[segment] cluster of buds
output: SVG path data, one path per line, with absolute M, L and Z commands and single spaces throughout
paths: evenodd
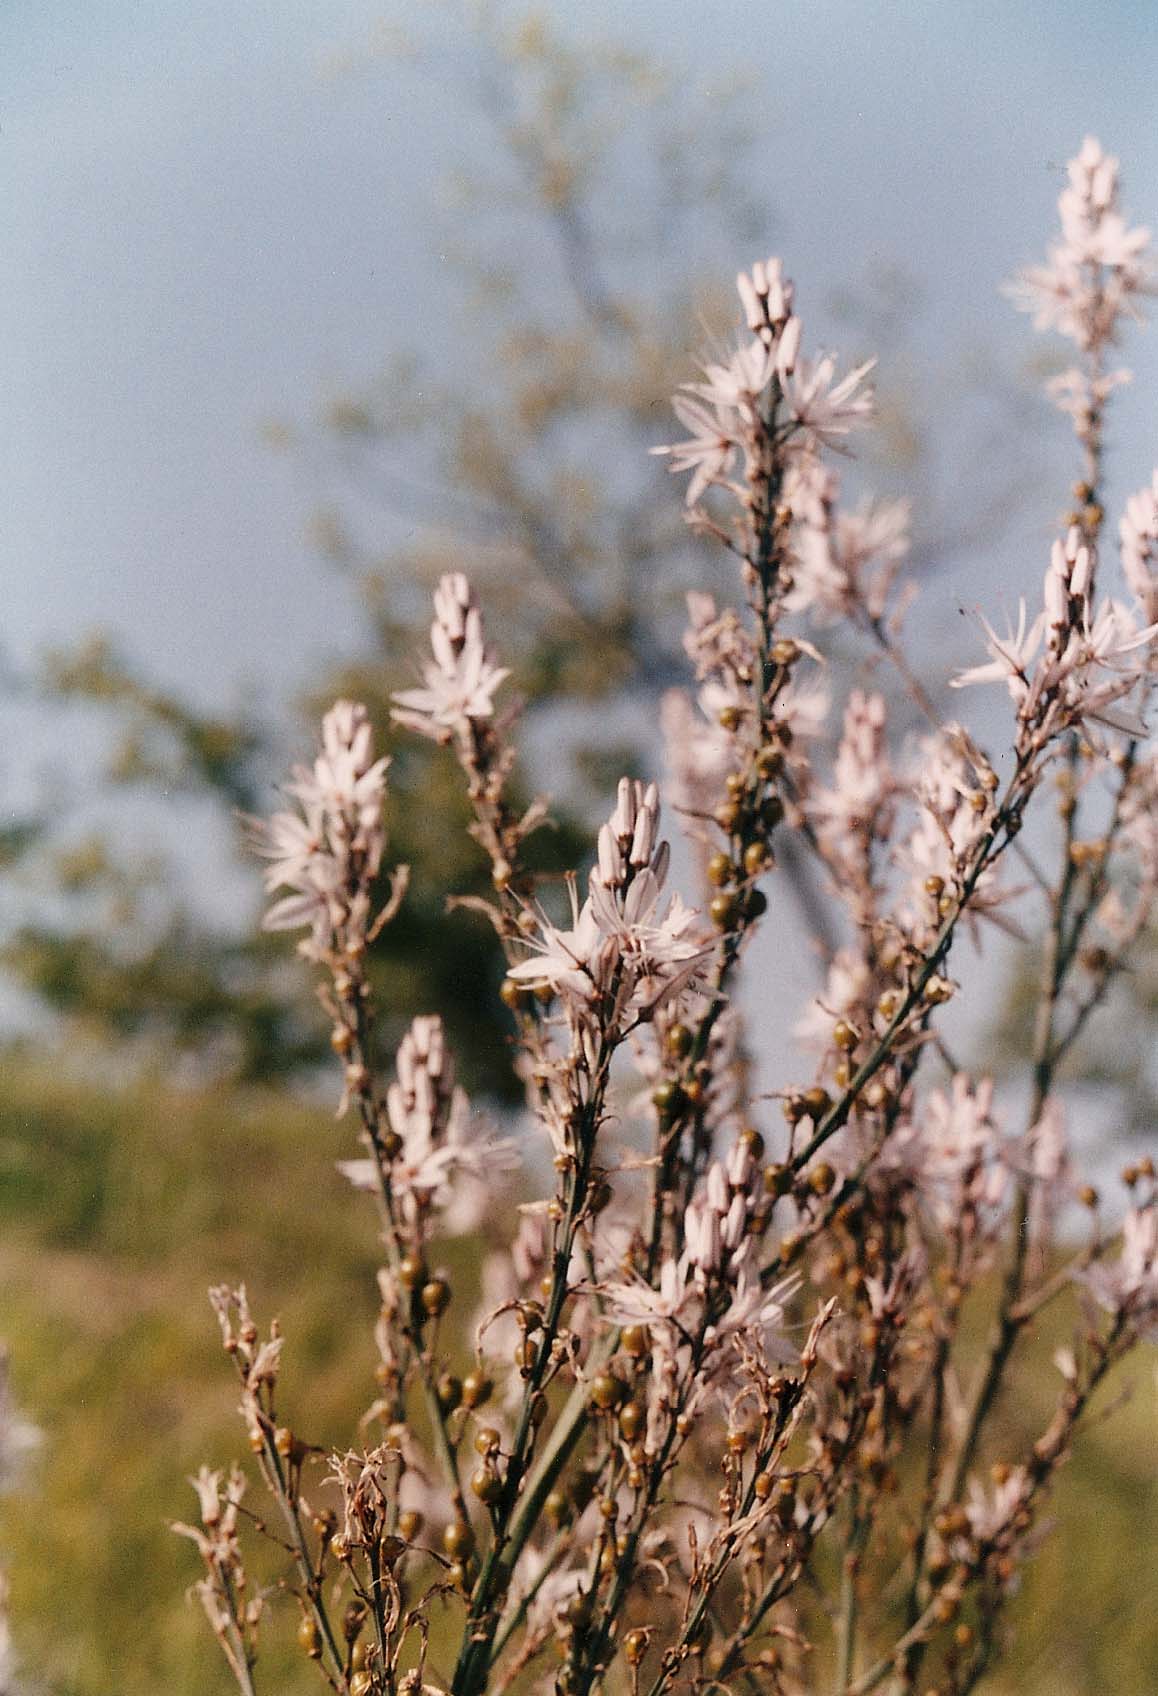
M 1149 625 L 1158 621 L 1158 471 L 1150 484 L 1130 497 L 1119 525 L 1123 572 L 1128 585 L 1138 601 L 1143 620 Z
M 1044 579 L 1044 608 L 1028 626 L 1022 601 L 1017 633 L 1006 639 L 999 638 L 987 624 L 991 662 L 966 671 L 954 680 L 958 686 L 1004 680 L 1019 712 L 1019 753 L 1027 764 L 1069 729 L 1099 726 L 1136 735 L 1145 734 L 1145 724 L 1125 699 L 1135 693 L 1149 670 L 1147 653 L 1158 634 L 1158 624 L 1141 626 L 1126 605 L 1109 597 L 1093 608 L 1094 551 L 1078 527 L 1072 525 L 1064 541 L 1055 541 Z
M 268 891 L 289 890 L 270 906 L 263 920 L 267 930 L 310 929 L 299 950 L 310 960 L 336 963 L 362 957 L 372 926 L 371 895 L 385 849 L 383 814 L 389 758 L 374 758 L 372 729 L 364 706 L 341 700 L 324 716 L 321 751 L 310 768 L 297 767 L 286 791 L 298 802 L 299 811 L 281 811 L 267 821 L 250 822 L 256 850 L 270 862 L 264 877 Z
M 1096 139 L 1087 136 L 1077 157 L 1068 165 L 1068 179 L 1058 202 L 1062 225 L 1061 240 L 1051 245 L 1046 265 L 1025 269 L 1010 291 L 1017 304 L 1034 314 L 1035 328 L 1054 330 L 1076 343 L 1082 353 L 1092 354 L 1115 340 L 1124 316 L 1137 316 L 1140 299 L 1151 287 L 1151 274 L 1146 255 L 1150 234 L 1144 227 L 1129 228 L 1119 207 L 1119 160 L 1104 153 Z
M 339 1162 L 339 1167 L 356 1187 L 374 1192 L 384 1174 L 399 1229 L 419 1247 L 428 1235 L 433 1211 L 451 1202 L 454 1180 L 461 1176 L 478 1181 L 518 1165 L 517 1153 L 511 1139 L 490 1136 L 472 1125 L 470 1104 L 465 1092 L 455 1083 L 454 1062 L 438 1015 L 416 1017 L 398 1048 L 395 1060 L 396 1077 L 387 1088 L 384 1117 L 374 1139 L 378 1144 L 369 1160 Z
M 446 742 L 477 723 L 493 718 L 495 692 L 510 674 L 508 669 L 496 666 L 484 634 L 482 615 L 472 588 L 463 572 L 445 574 L 435 591 L 431 639 L 432 659 L 423 663 L 424 687 L 395 693 L 394 721 L 435 741 Z
M 191 1482 L 199 1499 L 200 1525 L 174 1522 L 172 1531 L 195 1542 L 205 1567 L 205 1576 L 192 1585 L 232 1671 L 244 1690 L 248 1688 L 257 1654 L 258 1631 L 264 1604 L 262 1595 L 251 1595 L 238 1537 L 238 1512 L 248 1484 L 244 1475 L 235 1465 L 227 1477 L 203 1465 Z
M 659 799 L 657 787 L 624 778 L 620 784 L 615 810 L 599 832 L 597 861 L 589 876 L 589 893 L 580 907 L 571 882 L 572 926 L 560 929 L 543 912 L 534 916 L 535 933 L 527 936 L 534 953 L 510 968 L 509 979 L 549 990 L 560 998 L 569 1027 L 597 1031 L 611 1046 L 622 1040 L 628 1015 L 647 1020 L 688 990 L 709 957 L 696 915 L 676 893 L 663 900 L 670 855 L 667 841 L 658 841 Z
M 910 509 L 907 500 L 885 501 L 869 498 L 852 512 L 839 506 L 840 480 L 833 467 L 812 456 L 794 464 L 784 492 L 793 517 L 792 558 L 793 589 L 785 597 L 786 611 L 810 614 L 825 625 L 839 618 L 871 632 L 882 632 L 886 613 L 892 623 L 899 622 L 915 591 L 911 580 L 892 606 L 892 590 L 909 548 Z

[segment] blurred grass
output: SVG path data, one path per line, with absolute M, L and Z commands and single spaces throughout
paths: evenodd
M 0 1544 L 9 1567 L 16 1648 L 36 1684 L 62 1696 L 215 1696 L 233 1689 L 197 1608 L 183 1594 L 199 1569 L 193 1549 L 164 1528 L 168 1518 L 194 1516 L 187 1477 L 204 1458 L 216 1464 L 245 1453 L 234 1386 L 204 1294 L 210 1282 L 245 1279 L 262 1322 L 277 1312 L 287 1333 L 283 1383 L 295 1428 L 320 1441 L 349 1442 L 358 1416 L 373 1396 L 374 1234 L 370 1208 L 335 1174 L 333 1161 L 351 1149 L 352 1129 L 272 1093 L 170 1093 L 144 1085 L 106 1092 L 45 1070 L 18 1065 L 0 1083 L 0 1331 L 10 1347 L 15 1398 L 45 1436 L 22 1489 L 1 1503 Z M 1014 1652 L 984 1688 L 994 1694 L 1148 1696 L 1158 1689 L 1158 1625 L 1152 1591 L 1158 1482 L 1155 1359 L 1153 1352 L 1131 1364 L 1132 1399 L 1087 1434 L 1052 1500 L 1055 1534 L 1030 1566 L 1017 1606 Z M 1019 1365 L 1003 1403 L 1000 1448 L 1012 1459 L 1046 1420 L 1058 1379 L 1048 1359 L 1061 1333 L 1054 1330 Z M 282 1632 L 266 1633 L 261 1688 L 287 1696 L 322 1688 Z

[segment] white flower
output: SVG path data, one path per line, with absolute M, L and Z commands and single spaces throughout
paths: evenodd
M 431 627 L 432 659 L 423 663 L 424 687 L 396 692 L 392 697 L 396 705 L 392 715 L 396 722 L 438 742 L 448 741 L 453 734 L 494 716 L 494 693 L 509 675 L 509 669 L 496 666 L 484 638 L 482 615 L 467 578 L 461 573 L 444 574 L 434 595 L 435 618 Z
M 1119 526 L 1122 564 L 1127 583 L 1138 600 L 1144 621 L 1151 623 L 1158 621 L 1158 580 L 1153 569 L 1158 562 L 1158 470 L 1154 471 L 1152 483 L 1129 498 Z
M 835 359 L 828 354 L 814 360 L 798 359 L 794 372 L 784 380 L 785 398 L 788 409 L 793 418 L 819 442 L 832 446 L 838 445 L 854 425 L 863 422 L 871 415 L 874 403 L 871 388 L 861 388 L 864 379 L 875 365 L 876 360 L 870 360 L 848 372 L 843 378 L 835 381 Z
M 534 955 L 509 970 L 515 980 L 549 983 L 579 1011 L 616 991 L 612 1023 L 627 1009 L 647 1016 L 694 983 L 713 950 L 700 931 L 699 915 L 674 894 L 660 910 L 669 857 L 667 842 L 656 844 L 659 810 L 658 789 L 623 779 L 613 817 L 600 829 L 598 861 L 590 876 L 588 897 L 580 908 L 573 883 L 569 886 L 573 923 L 566 929 L 555 926 L 545 914 L 537 913 L 538 936 L 528 940 Z
M 705 401 L 725 418 L 731 409 L 749 422 L 758 416 L 761 400 L 778 367 L 776 353 L 757 339 L 740 344 L 725 363 L 708 362 L 703 366 L 705 382 L 686 385 L 689 392 Z
M 1024 1467 L 1013 1467 L 1001 1483 L 995 1484 L 991 1496 L 974 1476 L 969 1478 L 965 1511 L 973 1534 L 978 1540 L 990 1541 L 1010 1525 L 1027 1491 L 1029 1479 Z
M 703 401 L 687 394 L 676 394 L 671 403 L 678 419 L 691 434 L 684 441 L 654 447 L 650 450 L 653 454 L 670 456 L 669 470 L 674 475 L 693 472 L 685 495 L 685 504 L 689 507 L 695 506 L 709 487 L 723 480 L 735 462 L 741 435 L 739 414 L 729 405 Z
M 993 682 L 1004 682 L 1015 704 L 1020 705 L 1029 694 L 1031 666 L 1040 647 L 1045 621 L 1044 612 L 1028 625 L 1025 599 L 1020 598 L 1017 631 L 1010 630 L 1004 638 L 999 637 L 986 619 L 978 615 L 987 637 L 987 649 L 992 657 L 989 662 L 970 668 L 951 679 L 951 687 L 962 687 Z
M 368 918 L 370 886 L 379 869 L 386 841 L 382 817 L 389 759 L 373 760 L 372 733 L 365 707 L 341 700 L 324 716 L 321 751 L 311 768 L 297 767 L 286 790 L 300 803 L 301 814 L 283 810 L 267 821 L 248 820 L 250 838 L 257 852 L 270 862 L 264 878 L 267 891 L 288 890 L 265 914 L 263 928 L 273 931 L 308 926 L 312 934 L 300 947 L 310 958 L 322 958 L 337 941 L 352 941 L 355 929 L 364 929 Z
M 1142 1335 L 1152 1341 L 1158 1341 L 1158 1210 L 1151 1204 L 1129 1210 L 1123 1221 L 1121 1247 L 1117 1259 L 1111 1262 L 1099 1261 L 1076 1275 L 1103 1308 L 1112 1314 L 1129 1313 L 1138 1324 Z
M 1152 277 L 1145 260 L 1150 234 L 1145 228 L 1129 228 L 1118 209 L 1118 160 L 1104 154 L 1096 139 L 1087 137 L 1078 156 L 1068 166 L 1068 182 L 1058 201 L 1063 240 L 1050 246 L 1045 265 L 1025 269 L 1007 290 L 1019 307 L 1032 313 L 1037 329 L 1055 329 L 1087 352 L 1113 341 L 1123 316 L 1138 316 L 1137 297 L 1149 289 Z
M 387 1090 L 386 1104 L 389 1127 L 400 1145 L 388 1164 L 391 1194 L 403 1200 L 414 1217 L 429 1206 L 446 1207 L 451 1199 L 451 1180 L 460 1173 L 479 1180 L 515 1168 L 520 1162 L 512 1139 L 481 1135 L 473 1128 L 467 1095 L 454 1081 L 453 1062 L 445 1042 L 442 1021 L 436 1016 L 416 1017 L 400 1045 L 396 1058 L 396 1077 Z M 359 1189 L 376 1190 L 379 1180 L 376 1163 L 369 1159 L 338 1162 L 338 1169 Z

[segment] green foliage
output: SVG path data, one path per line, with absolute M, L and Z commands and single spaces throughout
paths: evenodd
M 98 633 L 71 651 L 58 650 L 47 658 L 44 681 L 50 692 L 62 700 L 80 700 L 114 710 L 122 733 L 108 772 L 110 782 L 125 784 L 153 784 L 170 792 L 176 789 L 208 790 L 239 809 L 252 810 L 264 782 L 261 763 L 268 748 L 258 726 L 243 715 L 232 719 L 199 713 L 164 689 L 140 678 L 106 638 Z
M 68 902 L 63 923 L 57 910 L 23 924 L 0 951 L 0 960 L 41 1000 L 97 1042 L 135 1045 L 148 1056 L 182 1054 L 241 1083 L 262 1082 L 314 1068 L 326 1058 L 328 1028 L 313 999 L 310 975 L 292 964 L 285 942 L 252 929 L 230 930 L 169 893 L 166 867 L 123 861 L 101 835 L 56 847 L 53 836 L 29 823 L 9 833 L 11 854 Z M 486 921 L 465 912 L 445 914 L 448 895 L 491 894 L 485 856 L 470 844 L 464 780 L 449 752 L 389 732 L 389 690 L 405 681 L 402 671 L 388 672 L 380 659 L 332 677 L 319 705 L 345 692 L 363 700 L 377 720 L 381 745 L 395 747 L 388 812 L 391 862 L 414 867 L 411 891 L 398 918 L 375 942 L 370 964 L 391 1044 L 416 1013 L 441 1008 L 471 1088 L 501 1099 L 516 1093 L 506 1054 L 507 1019 L 493 993 L 502 976 L 503 959 Z M 206 795 L 228 813 L 243 853 L 244 814 L 268 782 L 258 771 L 278 771 L 284 757 L 254 725 L 227 728 L 146 687 L 101 643 L 55 671 L 61 688 L 131 715 L 132 729 L 115 756 L 111 780 Z M 528 860 L 539 873 L 556 877 L 583 858 L 586 837 L 565 820 L 528 843 Z M 259 879 L 258 862 L 250 856 L 255 896 Z

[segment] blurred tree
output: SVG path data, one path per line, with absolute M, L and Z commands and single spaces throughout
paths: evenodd
M 684 526 L 679 503 L 646 450 L 669 430 L 669 394 L 690 373 L 679 351 L 732 321 L 731 301 L 696 283 L 697 272 L 719 278 L 721 252 L 743 260 L 769 244 L 769 213 L 753 195 L 752 112 L 746 89 L 670 69 L 620 47 L 571 38 L 542 15 L 454 1 L 425 11 L 420 42 L 389 42 L 390 78 L 412 73 L 437 83 L 439 111 L 454 88 L 488 138 L 450 185 L 449 230 L 438 246 L 458 264 L 464 311 L 433 360 L 401 352 L 363 392 L 334 398 L 318 427 L 271 426 L 268 437 L 325 485 L 311 528 L 319 553 L 358 587 L 369 637 L 361 652 L 310 692 L 309 719 L 341 692 L 365 701 L 384 732 L 390 691 L 409 683 L 437 575 L 467 563 L 529 708 L 531 754 L 550 737 L 552 787 L 574 818 L 647 753 L 654 717 L 625 712 L 623 746 L 608 735 L 608 704 L 648 698 L 686 672 L 679 646 L 686 587 L 712 587 L 722 561 Z M 161 1042 L 244 1078 L 268 1078 L 318 1059 L 324 1024 L 287 988 L 285 967 L 252 929 L 223 933 L 182 900 L 171 871 L 71 837 L 59 822 L 22 826 L 5 846 L 54 891 L 44 915 L 25 923 L 4 951 L 9 968 L 51 1007 L 111 1036 Z M 400 1024 L 419 1008 L 442 1007 L 475 1087 L 509 1090 L 502 1029 L 478 992 L 502 971 L 493 937 L 468 913 L 440 922 L 446 891 L 478 891 L 482 865 L 463 856 L 458 775 L 445 754 L 404 741 L 396 746 L 390 823 L 393 855 L 417 870 L 403 914 L 378 943 L 379 991 Z M 253 810 L 286 760 L 277 735 L 251 715 L 202 715 L 135 671 L 98 639 L 50 663 L 44 685 L 54 697 L 96 704 L 118 727 L 108 777 L 114 784 L 207 798 L 229 812 Z M 1022 396 L 972 380 L 989 408 L 977 440 L 1006 446 L 965 524 L 938 517 L 937 472 L 908 371 L 904 399 L 884 400 L 883 468 L 919 474 L 929 497 L 916 549 L 923 570 L 945 562 L 1007 516 L 1025 479 L 1023 458 L 1008 451 Z M 834 313 L 898 350 L 918 307 L 913 280 L 889 267 L 833 304 Z M 576 863 L 585 848 L 568 823 L 537 838 L 546 870 Z M 363 536 L 403 531 L 416 538 L 385 552 Z M 584 747 L 584 725 L 599 713 L 598 755 Z M 785 869 L 805 894 L 808 871 L 788 853 Z M 345 72 L 367 74 L 375 54 L 350 55 Z M 963 449 L 942 443 L 958 482 Z M 298 756 L 313 734 L 299 719 Z
M 487 182 L 463 176 L 453 188 L 472 203 L 471 248 L 457 255 L 475 315 L 461 324 L 463 392 L 403 355 L 366 394 L 334 401 L 324 419 L 327 463 L 350 481 L 364 511 L 368 496 L 419 522 L 418 542 L 383 556 L 359 547 L 336 509 L 318 512 L 311 527 L 322 554 L 356 581 L 367 613 L 364 651 L 310 691 L 309 714 L 341 692 L 365 700 L 384 732 L 390 692 L 410 682 L 436 576 L 467 561 L 533 716 L 560 694 L 590 703 L 671 678 L 681 587 L 707 572 L 655 465 L 646 456 L 681 370 L 671 364 L 696 312 L 712 309 L 686 287 L 689 251 L 747 240 L 762 219 L 745 194 L 738 96 L 661 72 L 646 59 L 610 46 L 572 47 L 533 17 L 511 26 L 481 7 L 466 34 L 434 28 L 418 50 L 423 74 L 460 77 L 492 135 Z M 249 928 L 225 934 L 184 901 L 169 866 L 145 863 L 99 836 L 78 841 L 61 818 L 23 821 L 3 845 L 50 900 L 5 946 L 7 966 L 54 1010 L 108 1036 L 174 1047 L 244 1078 L 266 1078 L 319 1059 L 324 1023 L 287 990 L 285 959 Z M 482 864 L 464 858 L 459 775 L 444 753 L 402 740 L 395 748 L 390 819 L 392 856 L 417 868 L 403 915 L 382 937 L 375 966 L 382 1003 L 402 1021 L 421 1008 L 442 1007 L 475 1087 L 510 1089 L 500 1015 L 485 1015 L 479 986 L 499 981 L 501 961 L 488 928 L 466 912 L 441 922 L 446 891 L 479 891 Z M 210 798 L 231 814 L 254 810 L 285 758 L 277 736 L 250 715 L 203 715 L 133 669 L 104 639 L 50 660 L 42 686 L 52 698 L 96 705 L 117 729 L 107 779 L 120 787 Z M 638 737 L 586 756 L 577 719 L 568 738 L 577 742 L 570 807 L 639 760 Z M 536 838 L 545 871 L 576 863 L 585 848 L 568 824 Z M 645 252 L 647 291 L 632 289 Z M 666 639 L 651 636 L 656 612 Z

